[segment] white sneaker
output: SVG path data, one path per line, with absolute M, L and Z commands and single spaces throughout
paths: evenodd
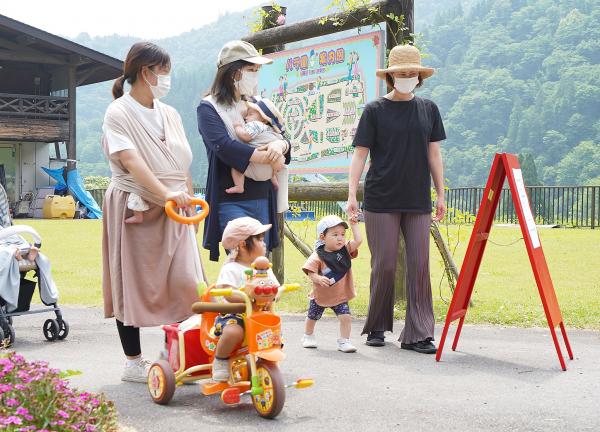
M 304 334 L 302 338 L 302 346 L 305 348 L 317 348 L 317 343 L 315 335 L 313 334 L 310 335 Z
M 212 366 L 212 378 L 214 381 L 225 382 L 229 380 L 230 371 L 229 368 L 229 359 L 217 359 L 215 356 Z
M 143 383 L 147 383 L 147 377 L 151 362 L 141 357 L 133 364 L 126 363 L 121 379 L 123 381 Z
M 352 343 L 351 344 L 350 339 L 347 339 L 341 338 L 337 340 L 338 347 L 337 349 L 342 352 L 347 353 L 351 353 L 356 352 L 356 348 Z

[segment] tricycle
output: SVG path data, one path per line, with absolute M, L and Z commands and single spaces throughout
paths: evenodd
M 148 388 L 152 400 L 159 404 L 168 404 L 174 394 L 176 387 L 185 383 L 203 380 L 202 394 L 206 396 L 219 394 L 225 404 L 239 404 L 243 396 L 249 396 L 257 413 L 263 418 L 275 418 L 281 411 L 285 402 L 286 388 L 306 388 L 313 384 L 313 379 L 302 379 L 286 384 L 280 371 L 278 363 L 285 359 L 281 330 L 281 319 L 274 311 L 275 299 L 284 293 L 298 289 L 300 285 L 292 284 L 278 286 L 271 281 L 267 273 L 270 264 L 267 258 L 259 257 L 253 265 L 253 270 L 248 270 L 245 287 L 239 289 L 210 287 L 205 290 L 200 300 L 192 305 L 192 311 L 199 315 L 184 322 L 161 326 L 166 333 L 167 347 L 167 358 L 155 361 L 149 369 Z M 218 340 L 214 333 L 215 318 L 220 314 L 243 314 L 245 334 L 244 341 L 237 347 L 229 358 L 230 376 L 227 382 L 212 381 L 212 363 Z M 202 199 L 194 199 L 193 203 L 202 206 L 204 217 L 208 212 L 208 206 Z M 241 297 L 245 303 L 228 303 L 223 298 L 232 296 Z M 177 215 L 177 220 L 184 223 L 197 223 L 200 219 L 196 218 L 194 222 L 188 222 L 193 218 Z M 174 204 L 170 204 L 167 213 L 175 213 Z

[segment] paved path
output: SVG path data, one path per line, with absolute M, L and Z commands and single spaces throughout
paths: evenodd
M 303 330 L 303 316 L 288 316 L 283 319 L 288 359 L 281 364 L 285 376 L 290 382 L 299 377 L 313 376 L 317 383 L 310 389 L 288 391 L 285 409 L 275 421 L 259 419 L 249 403 L 234 407 L 224 406 L 218 397 L 203 397 L 196 384 L 178 388 L 170 405 L 163 408 L 151 402 L 144 385 L 120 382 L 123 359 L 113 320 L 103 320 L 101 310 L 96 308 L 64 308 L 64 315 L 71 323 L 71 333 L 66 341 L 51 343 L 45 342 L 40 327 L 48 314 L 15 318 L 17 337 L 15 349 L 30 359 L 45 359 L 57 368 L 81 370 L 84 374 L 71 378 L 73 385 L 88 390 L 106 393 L 116 404 L 123 424 L 141 432 L 168 431 L 224 431 L 241 425 L 251 431 L 313 431 L 324 430 L 365 431 L 369 430 L 452 431 L 559 431 L 600 430 L 600 333 L 591 331 L 568 331 L 576 360 L 567 362 L 568 372 L 561 371 L 548 330 L 464 325 L 458 352 L 452 352 L 447 344 L 441 363 L 435 363 L 434 357 L 401 350 L 395 339 L 384 348 L 366 347 L 358 336 L 363 322 L 356 320 L 353 327 L 353 341 L 359 346 L 356 354 L 345 354 L 335 351 L 337 321 L 324 318 L 317 326 L 320 348 L 315 350 L 302 349 L 298 342 Z M 142 341 L 146 357 L 156 358 L 162 340 L 161 329 L 143 329 Z

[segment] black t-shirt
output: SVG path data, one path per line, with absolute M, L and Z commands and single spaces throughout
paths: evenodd
M 429 142 L 443 141 L 446 137 L 440 113 L 434 102 L 415 96 L 411 101 L 392 101 L 383 97 L 367 104 L 359 122 L 352 146 L 359 146 L 369 148 L 370 154 L 370 166 L 365 179 L 364 209 L 373 212 L 404 212 L 427 213 L 432 211 L 431 196 L 431 180 L 428 159 Z

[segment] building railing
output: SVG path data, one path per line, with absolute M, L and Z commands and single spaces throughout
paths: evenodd
M 532 186 L 526 188 L 534 216 L 537 224 L 596 228 L 600 223 L 600 186 Z M 470 222 L 477 213 L 482 199 L 484 188 L 480 187 L 458 188 L 447 190 L 446 201 L 448 209 L 447 218 L 448 223 Z M 304 199 L 290 202 L 291 206 L 300 210 L 313 211 L 316 220 L 328 214 L 335 214 L 344 217 L 344 208 L 336 201 Z M 495 217 L 495 222 L 513 224 L 518 223 L 517 218 L 509 189 L 503 189 Z M 98 189 L 89 191 L 101 206 L 105 189 Z M 194 188 L 195 193 L 205 193 L 205 188 Z
M 0 116 L 7 116 L 25 118 L 48 119 L 62 119 L 67 120 L 69 117 L 69 98 L 67 97 L 14 94 L 0 93 Z

